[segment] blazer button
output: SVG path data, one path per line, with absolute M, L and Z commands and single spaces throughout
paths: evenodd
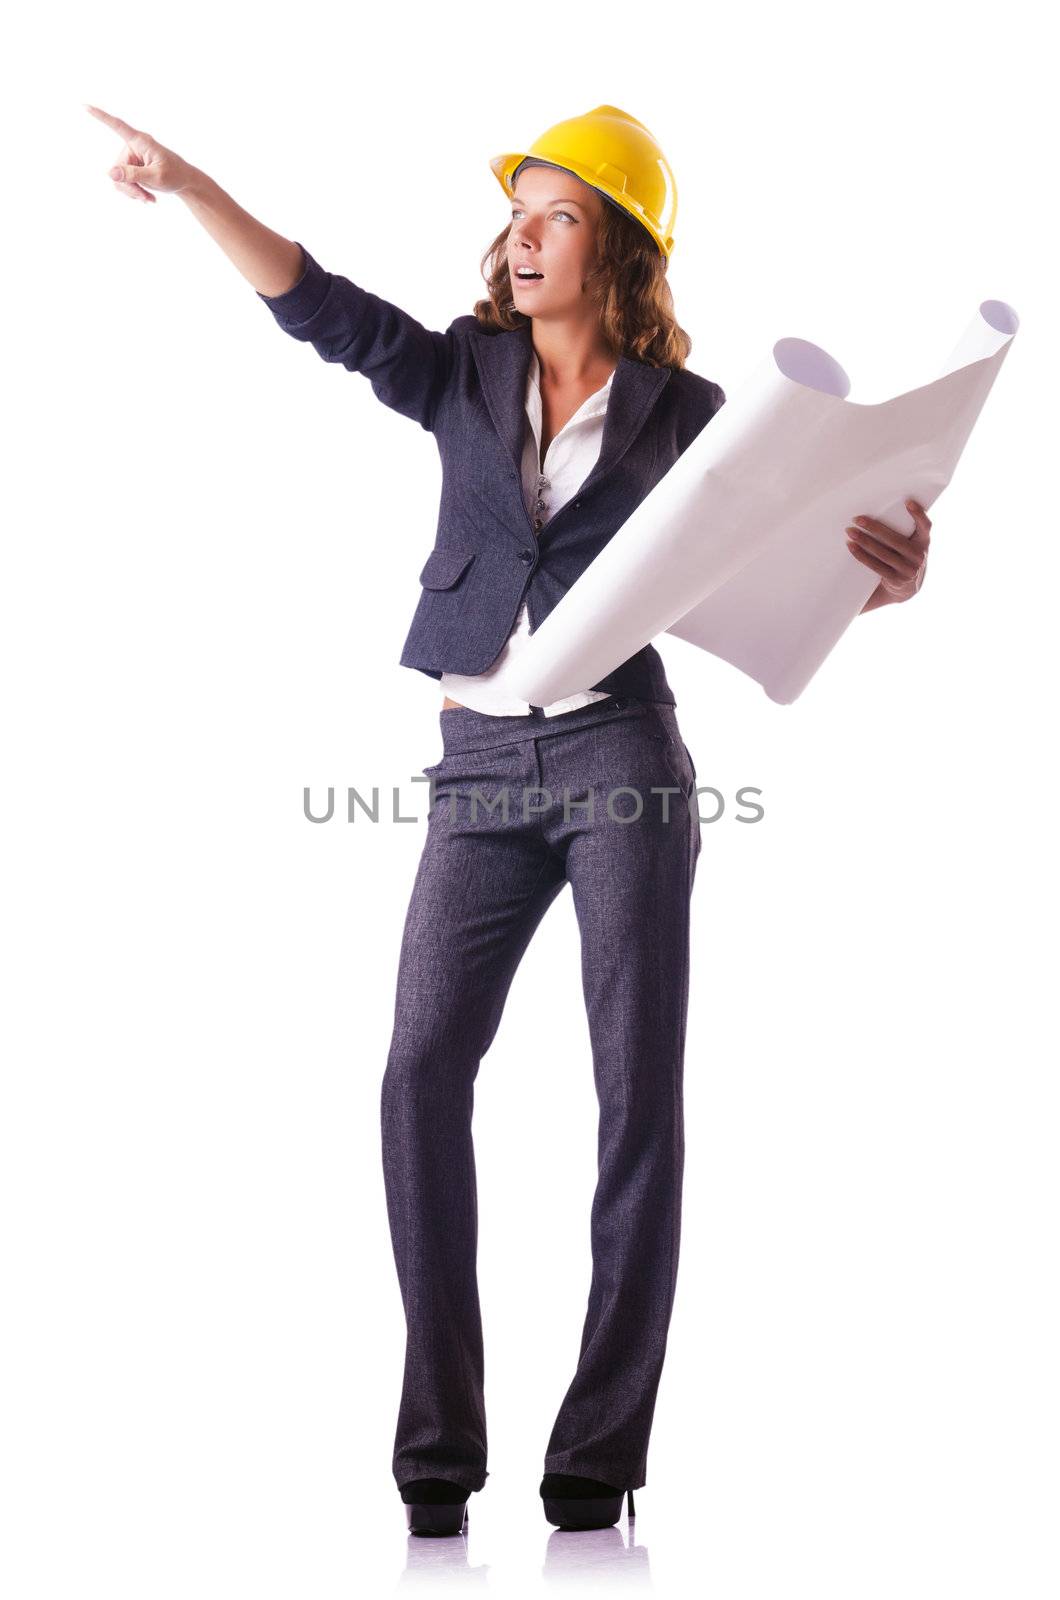
M 524 562 L 528 564 L 532 563 L 534 558 L 534 552 L 531 550 L 524 550 L 520 552 L 520 559 Z

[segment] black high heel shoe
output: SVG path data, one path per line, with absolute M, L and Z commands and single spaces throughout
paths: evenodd
M 635 1519 L 633 1489 L 625 1491 L 600 1481 L 569 1474 L 545 1473 L 540 1486 L 546 1520 L 562 1529 L 583 1530 L 606 1528 L 615 1524 L 621 1516 L 623 1496 L 628 1496 L 628 1517 Z
M 440 1478 L 425 1478 L 410 1481 L 400 1487 L 401 1498 L 406 1507 L 406 1520 L 409 1531 L 416 1535 L 439 1536 L 461 1534 L 467 1519 L 467 1502 L 472 1491 L 465 1486 Z

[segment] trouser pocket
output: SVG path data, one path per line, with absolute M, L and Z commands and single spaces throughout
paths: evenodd
M 697 774 L 692 756 L 680 733 L 672 708 L 663 708 L 652 706 L 648 731 L 650 737 L 662 746 L 666 763 L 685 798 L 690 800 L 695 789 Z

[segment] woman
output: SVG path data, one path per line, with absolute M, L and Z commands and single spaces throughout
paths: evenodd
M 511 202 L 511 217 L 486 253 L 488 297 L 440 333 L 318 264 L 304 247 L 262 227 L 198 170 L 118 119 L 88 108 L 127 140 L 122 165 L 110 174 L 124 194 L 151 201 L 150 189 L 178 192 L 291 335 L 369 379 L 379 399 L 434 433 L 444 468 L 439 526 L 401 662 L 440 681 L 443 756 L 432 768 L 432 806 L 400 951 L 394 1028 L 381 1096 L 384 1169 L 391 1234 L 407 1323 L 406 1361 L 392 1466 L 413 1532 L 460 1532 L 469 1496 L 487 1479 L 483 1354 L 476 1275 L 477 1208 L 471 1126 L 474 1078 L 497 1030 L 513 974 L 544 913 L 569 882 L 581 938 L 581 972 L 599 1104 L 598 1181 L 591 1214 L 592 1277 L 579 1361 L 549 1438 L 540 1492 L 548 1521 L 570 1529 L 611 1526 L 642 1483 L 676 1280 L 684 1145 L 682 1083 L 689 973 L 689 905 L 701 843 L 693 762 L 681 736 L 661 657 L 650 644 L 598 682 L 543 708 L 525 703 L 511 686 L 510 671 L 529 635 L 725 401 L 719 386 L 684 367 L 691 342 L 675 321 L 666 275 L 676 206 L 674 177 L 650 132 L 616 107 L 604 106 L 552 127 L 529 149 L 490 163 Z M 919 517 L 915 542 L 875 522 L 854 553 L 882 577 L 868 608 L 914 593 L 922 575 L 927 519 Z

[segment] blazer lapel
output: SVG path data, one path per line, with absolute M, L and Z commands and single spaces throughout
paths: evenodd
M 528 324 L 517 329 L 497 334 L 475 333 L 471 342 L 484 398 L 498 434 L 513 465 L 521 470 L 525 417 L 525 392 L 530 363 L 531 343 Z
M 500 334 L 477 333 L 471 341 L 485 401 L 505 451 L 520 474 L 518 488 L 522 498 L 521 469 L 525 425 L 525 394 L 532 346 L 530 322 Z M 583 487 L 593 485 L 617 464 L 642 429 L 670 377 L 672 369 L 654 367 L 622 355 L 617 362 L 606 411 L 600 454 Z

